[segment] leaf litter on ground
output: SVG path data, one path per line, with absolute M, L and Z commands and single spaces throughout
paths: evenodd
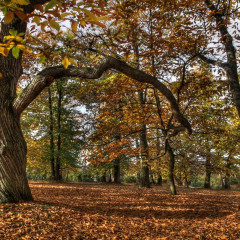
M 240 202 L 240 192 L 229 190 L 211 190 L 178 188 L 179 195 L 173 196 L 169 194 L 166 186 L 161 187 L 155 186 L 149 189 L 139 188 L 135 185 L 127 184 L 70 183 L 31 182 L 30 185 L 35 201 L 33 202 L 13 204 L 0 204 L 0 240 L 40 239 L 44 240 L 57 239 L 77 240 L 84 239 L 178 239 L 240 239 L 240 212 L 238 211 Z

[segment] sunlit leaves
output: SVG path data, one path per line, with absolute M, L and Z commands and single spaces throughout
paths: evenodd
M 69 65 L 69 60 L 67 56 L 66 55 L 62 61 L 62 65 L 63 65 L 65 69 L 67 69 Z
M 12 55 L 17 59 L 19 56 L 20 49 L 16 46 L 15 45 L 12 49 Z
M 20 57 L 19 56 L 20 50 L 25 50 L 25 42 L 23 38 L 23 36 L 26 34 L 22 33 L 18 33 L 17 30 L 11 29 L 10 28 L 9 33 L 12 35 L 4 36 L 4 43 L 1 43 L 0 46 L 0 52 L 3 56 L 7 56 L 10 50 L 12 50 L 12 55 L 16 58 Z

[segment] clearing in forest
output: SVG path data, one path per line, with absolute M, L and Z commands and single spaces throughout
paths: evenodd
M 122 184 L 118 185 L 112 184 L 80 183 L 61 183 L 31 182 L 30 184 L 35 202 L 12 204 L 0 204 L 0 240 L 40 239 L 44 239 L 48 240 L 53 239 L 74 239 L 78 240 L 83 239 L 174 239 L 240 239 L 240 213 L 238 210 L 240 199 L 240 192 L 236 190 L 227 191 L 219 190 L 188 189 L 182 188 L 178 189 L 179 195 L 175 196 L 170 195 L 166 187 L 155 187 L 148 189 L 139 189 L 136 185 Z

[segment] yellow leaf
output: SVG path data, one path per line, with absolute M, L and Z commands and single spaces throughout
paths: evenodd
M 0 47 L 0 52 L 3 56 L 7 56 L 9 52 L 9 50 L 3 47 Z
M 69 61 L 71 64 L 77 66 L 77 64 L 74 59 L 70 58 Z
M 11 0 L 12 2 L 20 5 L 29 5 L 30 4 L 29 0 Z
M 67 57 L 66 55 L 62 61 L 62 65 L 63 65 L 65 69 L 67 69 L 69 65 L 69 59 Z
M 7 24 L 11 23 L 14 18 L 14 13 L 10 11 L 8 11 L 5 15 L 5 19 L 4 17 L 5 24 Z
M 22 37 L 16 36 L 15 39 L 17 42 L 21 42 L 25 40 L 22 38 Z
M 86 25 L 86 22 L 83 20 L 81 20 L 80 23 L 83 27 L 84 26 Z
M 25 51 L 25 46 L 22 44 L 17 44 L 17 46 L 19 49 L 23 51 L 24 49 Z
M 82 11 L 91 19 L 89 20 L 96 21 L 97 20 L 96 16 L 88 10 L 83 8 L 81 8 L 81 12 Z
M 76 21 L 72 21 L 72 24 L 71 28 L 72 26 L 72 31 L 75 32 L 77 32 L 78 22 Z
M 4 77 L 3 76 L 1 72 L 0 75 L 0 79 Z

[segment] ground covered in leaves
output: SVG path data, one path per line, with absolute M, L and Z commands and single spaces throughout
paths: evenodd
M 150 189 L 140 189 L 134 185 L 63 183 L 31 182 L 31 187 L 35 202 L 14 204 L 0 204 L 0 240 L 41 239 L 55 239 L 59 240 L 64 239 L 112 239 L 192 239 L 240 239 L 240 213 L 238 210 L 240 202 L 240 191 L 233 191 L 192 189 L 178 188 L 179 195 L 175 196 L 170 195 L 166 187 L 154 187 Z

